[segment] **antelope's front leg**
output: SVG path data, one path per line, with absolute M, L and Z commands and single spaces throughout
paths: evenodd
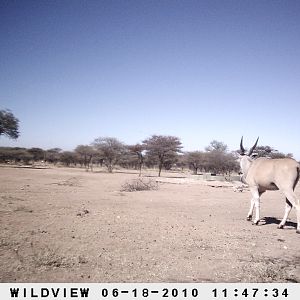
M 300 206 L 299 203 L 296 207 L 297 221 L 297 228 L 296 233 L 300 234 Z
M 254 206 L 255 208 L 255 218 L 253 222 L 254 225 L 258 225 L 260 218 L 260 193 L 259 193 L 257 188 L 254 188 L 250 189 L 250 190 L 252 194 L 252 197 L 250 210 L 252 209 L 251 213 L 252 213 Z
M 260 220 L 260 199 L 258 198 L 256 199 L 255 200 L 255 204 L 254 202 L 255 208 L 255 212 L 256 210 L 255 216 L 255 220 L 253 222 L 254 225 L 258 225 L 258 224 Z
M 254 206 L 254 200 L 256 199 L 252 198 L 251 197 L 251 202 L 249 211 L 247 215 L 247 221 L 251 221 L 252 219 L 253 212 Z

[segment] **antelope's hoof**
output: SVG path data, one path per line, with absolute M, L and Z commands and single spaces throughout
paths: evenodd
M 258 225 L 259 224 L 259 220 L 257 221 L 255 221 L 251 224 L 254 225 Z
M 298 228 L 296 231 L 297 234 L 300 234 L 300 230 Z
M 252 216 L 251 215 L 246 217 L 248 218 L 245 220 L 250 221 L 252 220 Z
M 277 228 L 280 229 L 284 229 L 284 225 L 279 224 Z

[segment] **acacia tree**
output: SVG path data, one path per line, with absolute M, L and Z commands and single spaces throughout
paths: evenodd
M 13 139 L 17 139 L 19 136 L 19 130 L 18 132 L 19 126 L 19 120 L 8 110 L 0 110 L 0 137 L 1 135 L 5 135 L 8 137 Z
M 151 135 L 153 136 L 143 141 L 143 144 L 146 150 L 147 154 L 147 155 L 157 158 L 159 166 L 159 172 L 158 176 L 160 177 L 162 168 L 163 167 L 165 162 L 169 155 L 180 153 L 182 148 L 180 139 L 177 137 L 173 136 Z
M 124 144 L 117 139 L 112 137 L 100 137 L 96 139 L 95 139 L 93 143 L 94 148 L 99 152 L 98 154 L 102 156 L 104 160 L 103 162 L 104 164 L 107 168 L 109 173 L 112 173 L 113 169 L 115 166 L 120 160 L 124 152 L 125 148 Z

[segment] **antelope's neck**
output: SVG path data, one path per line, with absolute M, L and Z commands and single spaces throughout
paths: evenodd
M 242 158 L 241 162 L 240 160 L 240 165 L 243 175 L 244 180 L 247 176 L 248 171 L 250 166 L 252 162 L 251 160 L 246 157 L 244 158 Z

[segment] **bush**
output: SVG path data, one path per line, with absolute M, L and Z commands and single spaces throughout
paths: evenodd
M 157 190 L 158 188 L 158 183 L 155 181 L 151 179 L 146 181 L 147 180 L 143 179 L 139 178 L 126 183 L 122 185 L 121 191 L 126 192 L 144 191 L 147 190 Z

